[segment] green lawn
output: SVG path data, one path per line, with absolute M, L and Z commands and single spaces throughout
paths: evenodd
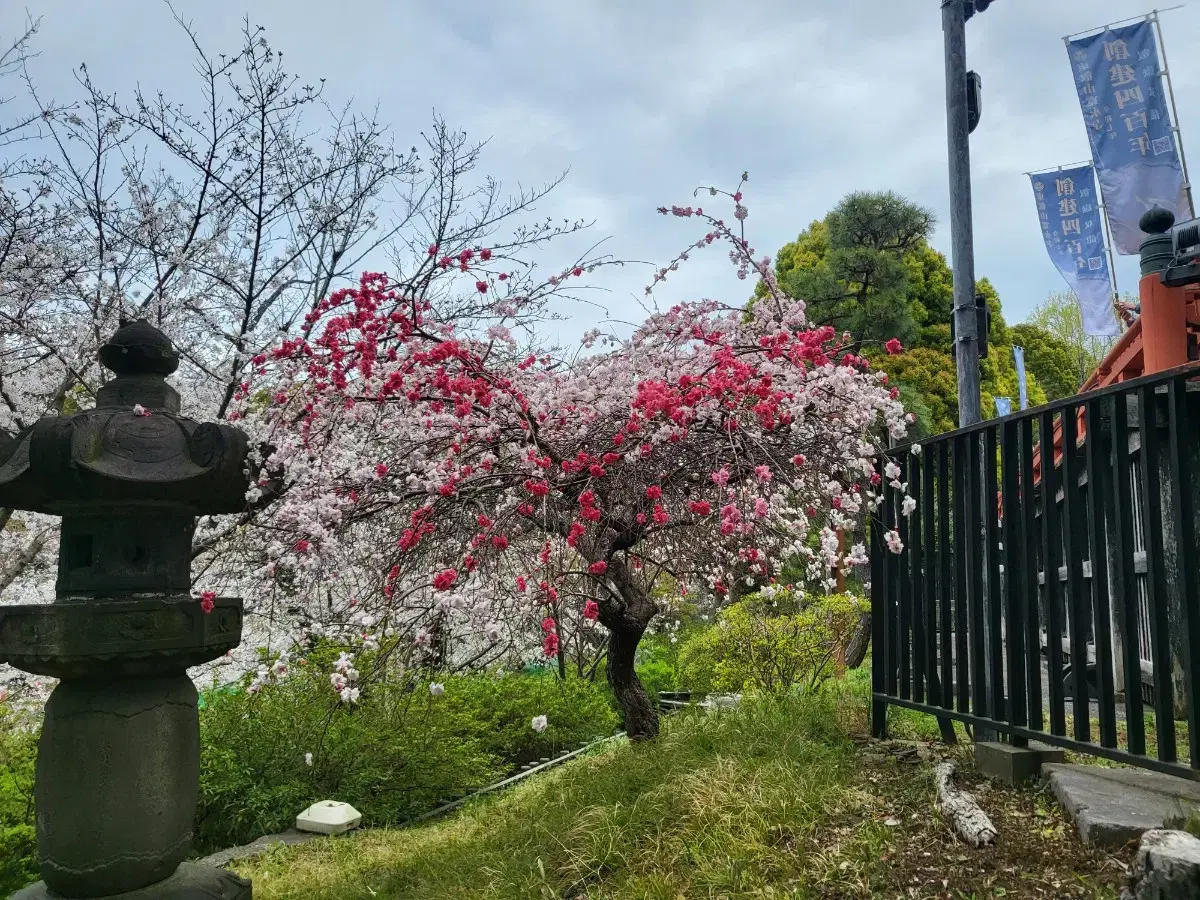
M 303 900 L 369 898 L 531 898 L 673 900 L 680 898 L 993 897 L 1114 897 L 1121 873 L 1119 860 L 1083 849 L 1043 791 L 1009 791 L 983 784 L 967 765 L 963 776 L 992 815 L 1002 835 L 997 847 L 974 851 L 958 843 L 932 810 L 932 750 L 865 740 L 865 700 L 851 683 L 816 701 L 766 701 L 721 714 L 681 713 L 667 720 L 661 737 L 653 746 L 614 744 L 443 821 L 413 829 L 375 830 L 274 851 L 238 870 L 255 880 L 255 897 Z M 918 737 L 931 726 L 919 717 L 897 716 L 892 728 Z

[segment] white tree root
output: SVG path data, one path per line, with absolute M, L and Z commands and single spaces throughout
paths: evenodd
M 995 827 L 990 819 L 970 793 L 956 788 L 952 780 L 954 769 L 953 763 L 943 762 L 936 767 L 934 777 L 937 795 L 936 807 L 949 821 L 956 832 L 974 848 L 993 843 L 997 834 Z

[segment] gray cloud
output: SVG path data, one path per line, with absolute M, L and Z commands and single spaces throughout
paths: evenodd
M 772 253 L 851 189 L 894 189 L 934 209 L 940 218 L 934 245 L 948 250 L 947 187 L 940 20 L 937 0 L 745 0 L 741 4 L 668 0 L 510 0 L 506 3 L 358 0 L 330 4 L 299 0 L 180 0 L 179 11 L 194 20 L 208 48 L 235 47 L 241 16 L 249 10 L 293 69 L 310 81 L 325 76 L 329 98 L 378 107 L 402 147 L 413 143 L 434 108 L 477 138 L 492 137 L 483 168 L 511 185 L 537 183 L 570 168 L 568 181 L 538 209 L 542 214 L 596 219 L 593 239 L 611 235 L 605 247 L 618 257 L 665 262 L 695 237 L 694 224 L 656 216 L 655 206 L 689 202 L 696 185 L 727 185 L 749 169 L 749 233 L 759 253 Z M 997 284 L 1010 320 L 1019 320 L 1050 291 L 1063 287 L 1042 246 L 1026 171 L 1086 159 L 1089 151 L 1061 36 L 1147 10 L 1127 0 L 1002 0 L 968 24 L 969 64 L 984 76 L 984 119 L 972 140 L 977 271 Z M 46 92 L 62 99 L 76 94 L 70 68 L 86 60 L 96 82 L 123 93 L 139 82 L 182 98 L 195 97 L 188 46 L 164 6 L 145 0 L 112 0 L 102 4 L 41 0 L 32 11 L 46 18 L 33 71 Z M 707 296 L 740 301 L 748 292 L 719 251 L 700 253 L 662 289 L 665 302 Z M 1200 5 L 1163 14 L 1177 95 L 1191 97 L 1200 77 Z M 633 318 L 650 270 L 631 267 L 606 274 L 607 304 L 619 318 Z M 1180 123 L 1184 136 L 1200 134 L 1195 103 L 1183 102 Z M 23 14 L 9 3 L 0 14 L 0 33 L 12 34 Z M 1123 258 L 1116 269 L 1123 289 L 1135 288 L 1136 266 Z M 596 315 L 582 310 L 563 336 L 588 328 Z

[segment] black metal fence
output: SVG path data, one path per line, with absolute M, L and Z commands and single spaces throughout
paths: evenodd
M 1006 734 L 1017 745 L 1030 739 L 1186 777 L 1200 778 L 1200 390 L 1198 369 L 1190 367 L 1119 384 L 895 449 L 884 462 L 885 501 L 872 517 L 873 729 L 884 735 L 888 704 L 908 707 Z M 899 554 L 890 550 L 888 536 L 904 545 Z

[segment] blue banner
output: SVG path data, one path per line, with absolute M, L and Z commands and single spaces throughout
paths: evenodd
M 1115 336 L 1121 332 L 1112 306 L 1114 295 L 1103 238 L 1103 233 L 1092 165 L 1031 175 L 1044 241 L 1051 260 L 1079 299 L 1084 332 L 1094 336 Z
M 1022 411 L 1028 408 L 1027 378 L 1025 365 L 1024 348 L 1014 345 L 1013 348 L 1014 361 L 1016 370 L 1019 395 L 1019 406 Z
M 1156 205 L 1172 211 L 1179 222 L 1191 217 L 1178 150 L 1168 112 L 1152 23 L 1144 21 L 1068 42 L 1068 50 L 1116 252 L 1135 256 L 1144 237 L 1137 223 L 1143 214 Z
M 997 415 L 999 417 L 1004 417 L 1012 414 L 1012 403 L 1010 398 L 1004 397 L 995 397 L 994 399 Z

